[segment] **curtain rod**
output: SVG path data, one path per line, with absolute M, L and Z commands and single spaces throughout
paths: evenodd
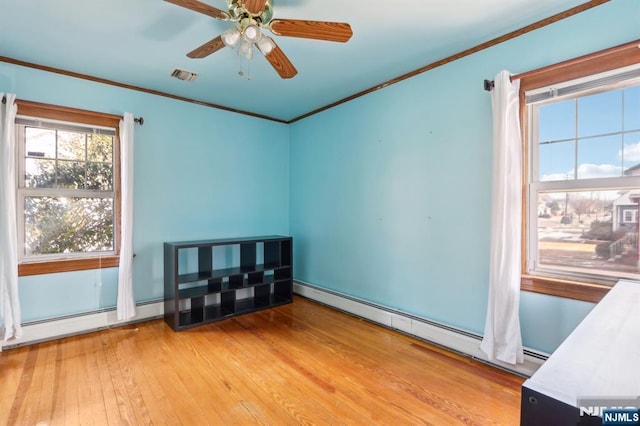
M 134 122 L 140 124 L 138 125 L 143 125 L 144 123 L 144 118 L 142 117 L 136 117 L 138 118 L 134 118 Z M 6 104 L 6 96 L 3 96 L 2 99 L 2 104 Z
M 623 44 L 571 59 L 561 62 L 511 76 L 509 80 L 513 81 L 534 76 L 547 72 L 556 71 L 565 67 L 574 65 L 599 58 L 609 55 L 626 51 L 630 49 L 640 48 L 640 40 L 634 40 L 634 41 Z M 483 83 L 484 90 L 491 91 L 494 86 L 494 81 L 485 79 Z

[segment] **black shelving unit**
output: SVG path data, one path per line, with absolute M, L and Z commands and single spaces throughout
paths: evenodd
M 176 331 L 263 309 L 290 303 L 293 299 L 293 287 L 292 238 L 284 236 L 265 236 L 257 237 L 176 242 L 164 242 L 164 316 L 166 323 Z M 223 259 L 224 267 L 217 267 L 217 253 L 226 253 L 218 257 Z M 191 270 L 188 265 L 194 263 L 198 265 Z

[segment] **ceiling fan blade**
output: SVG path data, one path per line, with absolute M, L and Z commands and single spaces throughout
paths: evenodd
M 227 20 L 231 17 L 227 13 L 221 10 L 209 5 L 196 0 L 163 0 L 165 1 L 206 15 L 220 20 Z
M 351 37 L 353 33 L 349 24 L 345 23 L 284 19 L 273 19 L 269 25 L 272 32 L 277 35 L 283 36 L 305 38 L 328 41 L 343 42 L 347 42 Z
M 226 46 L 225 45 L 222 40 L 221 35 L 215 38 L 195 49 L 187 54 L 188 57 L 193 58 L 204 58 Z
M 274 42 L 274 47 L 269 53 L 265 55 L 266 58 L 280 76 L 281 78 L 286 79 L 294 77 L 297 73 L 296 69 L 281 49 Z
M 264 11 L 266 3 L 266 0 L 245 0 L 241 3 L 243 3 L 243 7 L 252 14 L 256 15 L 260 14 Z

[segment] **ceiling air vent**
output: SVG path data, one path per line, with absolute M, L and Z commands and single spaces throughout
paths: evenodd
M 198 74 L 197 73 L 185 70 L 177 69 L 179 68 L 175 68 L 171 71 L 170 75 L 180 80 L 189 81 L 193 81 L 198 78 Z

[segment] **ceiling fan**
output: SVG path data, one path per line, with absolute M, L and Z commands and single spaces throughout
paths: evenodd
M 197 0 L 164 0 L 170 3 L 201 13 L 219 20 L 235 22 L 237 25 L 225 31 L 220 35 L 193 50 L 186 55 L 191 58 L 203 58 L 217 51 L 226 46 L 233 47 L 239 44 L 239 54 L 251 60 L 254 46 L 259 50 L 282 78 L 292 78 L 297 74 L 297 70 L 271 37 L 262 34 L 261 29 L 269 29 L 274 35 L 340 42 L 346 42 L 352 37 L 352 31 L 350 25 L 346 23 L 284 19 L 273 19 L 273 0 L 227 0 L 228 12 L 219 9 Z

